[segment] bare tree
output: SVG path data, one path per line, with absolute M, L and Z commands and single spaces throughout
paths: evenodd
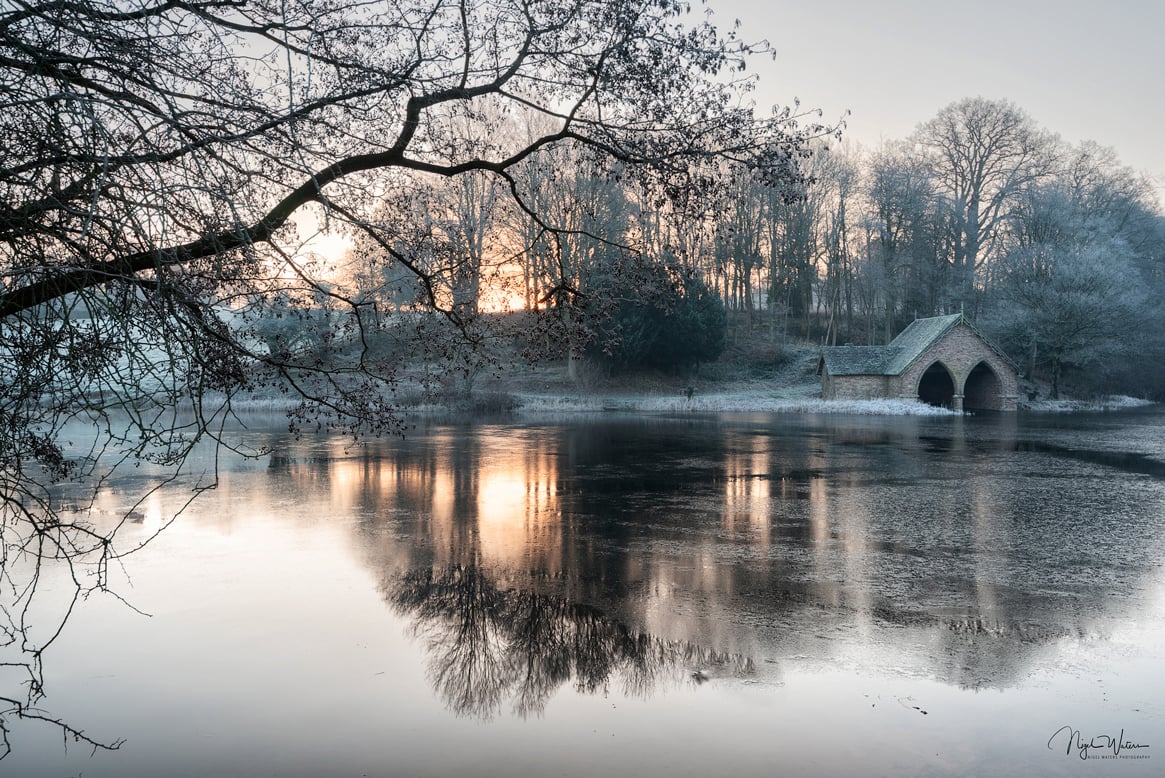
M 802 334 L 808 337 L 814 306 L 814 293 L 817 276 L 824 188 L 813 182 L 798 182 L 784 186 L 767 186 L 762 190 L 766 201 L 764 209 L 769 289 L 768 304 L 785 314 L 781 336 L 787 335 L 789 317 L 800 317 Z M 772 325 L 775 332 L 776 319 Z
M 726 188 L 714 237 L 715 266 L 725 279 L 725 299 L 730 307 L 745 312 L 745 337 L 753 337 L 754 309 L 757 303 L 755 289 L 758 274 L 765 263 L 764 209 L 767 204 L 766 194 L 758 181 L 753 176 L 732 181 Z
M 970 98 L 948 105 L 935 117 L 919 127 L 912 140 L 927 151 L 939 193 L 944 197 L 952 234 L 951 257 L 955 285 L 951 302 L 967 305 L 969 314 L 974 310 L 976 275 L 995 255 L 1002 225 L 1016 196 L 1028 186 L 1051 172 L 1055 146 L 1054 138 L 1039 128 L 1027 114 L 1009 102 Z
M 821 252 L 825 263 L 824 274 L 820 279 L 818 296 L 830 314 L 825 335 L 825 342 L 836 346 L 838 332 L 842 329 L 849 335 L 853 331 L 855 307 L 854 292 L 854 253 L 851 244 L 851 207 L 856 199 L 859 175 L 858 162 L 852 150 L 839 148 L 815 157 L 815 178 L 822 182 L 826 190 L 820 216 L 822 221 L 821 238 Z
M 881 311 L 878 341 L 884 343 L 893 338 L 900 326 L 899 317 L 913 313 L 927 315 L 934 311 L 945 285 L 946 257 L 939 240 L 941 217 L 935 212 L 938 205 L 934 180 L 925 159 L 903 143 L 893 143 L 881 148 L 869 159 L 866 191 L 871 220 L 869 253 L 874 265 L 868 269 L 877 279 L 878 306 Z
M 566 357 L 568 378 L 576 381 L 578 360 L 593 334 L 586 320 L 588 311 L 593 315 L 599 301 L 591 299 L 602 279 L 618 272 L 625 254 L 641 252 L 642 242 L 634 233 L 635 212 L 621 179 L 622 169 L 597 160 L 582 147 L 564 146 L 539 154 L 516 172 L 518 190 L 524 203 L 536 205 L 537 217 L 526 210 L 519 214 L 517 237 L 526 241 L 521 249 L 532 261 L 526 275 L 540 294 L 533 300 L 535 309 L 549 315 L 550 350 L 550 354 Z M 603 288 L 617 290 L 621 285 L 602 284 Z M 621 283 L 634 283 L 629 277 Z

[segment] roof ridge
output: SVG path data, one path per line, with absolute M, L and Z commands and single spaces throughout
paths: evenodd
M 929 348 L 958 324 L 967 321 L 963 313 L 957 313 L 914 320 L 889 344 L 901 346 L 905 354 L 887 364 L 885 375 L 900 375 L 919 359 Z

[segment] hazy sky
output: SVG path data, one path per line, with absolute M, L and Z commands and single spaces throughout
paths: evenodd
M 1072 142 L 1092 140 L 1115 149 L 1125 165 L 1152 176 L 1165 200 L 1165 0 L 871 0 L 706 0 L 721 28 L 740 18 L 745 39 L 766 38 L 778 52 L 776 61 L 757 61 L 752 69 L 761 75 L 757 104 L 788 103 L 798 96 L 803 107 L 821 107 L 827 120 L 834 120 L 849 108 L 847 136 L 867 146 L 904 137 L 946 105 L 969 96 L 1011 100 L 1045 128 Z

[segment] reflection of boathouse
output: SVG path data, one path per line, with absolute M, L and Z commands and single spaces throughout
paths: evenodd
M 823 399 L 847 399 L 916 398 L 928 403 L 960 410 L 989 410 L 1016 411 L 1017 375 L 1014 364 L 1002 351 L 988 340 L 961 314 L 915 320 L 887 346 L 844 346 L 824 349 L 818 363 L 818 373 L 821 377 Z

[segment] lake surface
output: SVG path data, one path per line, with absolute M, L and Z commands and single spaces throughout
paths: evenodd
M 80 605 L 44 658 L 45 710 L 100 740 L 126 739 L 117 751 L 93 753 L 35 722 L 9 722 L 12 754 L 0 763 L 0 776 L 451 776 L 961 775 L 965 774 L 1146 775 L 1165 769 L 1165 415 L 1149 410 L 1076 416 L 896 417 L 737 415 L 718 417 L 607 416 L 568 421 L 434 426 L 357 448 L 341 437 L 292 437 L 258 423 L 240 439 L 276 452 L 258 460 L 224 459 L 220 483 L 113 574 L 114 589 L 134 607 L 97 595 Z M 173 489 L 150 498 L 122 538 L 126 544 L 155 532 L 186 496 Z M 113 483 L 97 505 L 110 520 L 133 504 L 150 478 L 140 473 Z

